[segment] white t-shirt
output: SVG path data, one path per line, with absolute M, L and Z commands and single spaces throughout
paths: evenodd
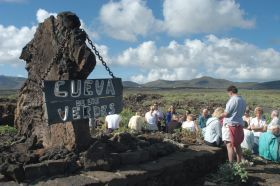
M 245 148 L 252 151 L 253 150 L 254 140 L 254 133 L 251 131 L 247 129 L 243 129 L 244 133 L 244 139 L 242 143 L 241 142 L 241 147 L 244 148 Z
M 195 132 L 195 125 L 194 121 L 184 121 L 182 124 L 182 128 L 185 129 L 186 129 L 192 132 Z
M 248 125 L 249 127 L 252 120 L 252 117 L 247 118 L 247 117 L 244 116 L 242 117 L 243 121 L 246 121 Z
M 271 126 L 272 128 L 272 125 L 279 125 L 280 127 L 280 121 L 278 117 L 274 117 L 271 121 L 268 126 L 268 130 L 270 131 L 272 130 Z
M 250 126 L 260 127 L 264 127 L 266 124 L 266 120 L 262 118 L 259 120 L 258 121 L 258 117 L 257 119 L 256 117 L 252 119 L 251 122 Z M 254 135 L 254 136 L 259 137 L 260 136 L 262 132 L 257 132 L 253 131 Z
M 153 111 L 152 115 L 151 112 L 147 112 L 145 115 L 146 120 L 148 124 L 152 125 L 156 125 L 157 123 L 157 116 Z
M 107 115 L 105 119 L 105 121 L 106 121 L 108 125 L 108 129 L 117 129 L 119 128 L 119 124 L 121 120 L 121 116 L 117 114 L 113 114 L 111 115 Z

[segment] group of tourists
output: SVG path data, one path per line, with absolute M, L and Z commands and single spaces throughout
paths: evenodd
M 189 132 L 197 134 L 202 133 L 206 145 L 218 147 L 225 145 L 227 149 L 229 162 L 233 162 L 236 157 L 236 161 L 239 162 L 243 159 L 242 152 L 242 148 L 250 150 L 252 153 L 257 154 L 266 159 L 280 162 L 280 148 L 279 144 L 280 140 L 280 123 L 278 118 L 279 114 L 278 110 L 273 110 L 271 114 L 271 119 L 270 123 L 267 123 L 263 115 L 263 109 L 257 106 L 254 110 L 255 117 L 251 117 L 250 110 L 246 105 L 245 101 L 238 93 L 238 89 L 234 86 L 230 86 L 227 90 L 228 95 L 230 97 L 226 105 L 225 109 L 221 107 L 216 108 L 211 116 L 207 108 L 202 109 L 201 113 L 197 119 L 195 117 L 188 109 L 183 116 L 178 114 L 174 106 L 169 107 L 168 111 L 164 114 L 160 111 L 157 103 L 153 104 L 150 108 L 148 112 L 146 112 L 144 117 L 142 117 L 140 112 L 136 112 L 135 115 L 130 118 L 128 125 L 129 128 L 134 131 L 162 131 L 172 133 L 177 129 L 185 130 Z M 105 119 L 105 125 L 108 131 L 111 132 L 115 129 L 119 128 L 119 124 L 121 120 L 120 114 L 109 114 Z

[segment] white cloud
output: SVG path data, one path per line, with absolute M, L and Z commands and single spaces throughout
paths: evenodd
M 19 65 L 23 63 L 23 62 L 19 60 L 19 57 L 22 51 L 22 48 L 32 39 L 38 25 L 30 27 L 24 26 L 26 27 L 16 28 L 18 27 L 12 25 L 6 27 L 0 24 L 0 64 L 8 64 L 14 67 Z M 42 22 L 51 15 L 57 16 L 57 13 L 50 13 L 47 11 L 43 9 L 38 9 L 36 16 L 38 23 Z M 99 49 L 102 56 L 104 56 L 104 59 L 109 61 L 108 50 L 108 48 L 104 45 L 97 45 L 96 43 L 97 48 Z M 98 37 L 97 33 L 88 29 L 85 23 L 81 20 L 81 26 L 88 34 L 91 39 L 94 39 Z
M 0 25 L 0 63 L 5 64 L 18 65 L 20 61 L 19 58 L 20 55 L 23 47 L 30 41 L 34 34 L 36 29 L 36 27 L 34 26 L 30 28 L 28 27 L 24 27 L 18 28 L 14 26 L 8 26 L 6 27 L 2 25 Z
M 245 12 L 240 9 L 240 5 L 233 0 L 164 0 L 163 11 L 165 27 L 171 35 L 183 35 L 195 33 L 211 33 L 226 30 L 234 27 L 243 28 L 252 28 L 255 24 L 253 20 L 247 20 L 244 18 Z
M 36 14 L 37 21 L 40 23 L 44 22 L 44 20 L 52 15 L 56 17 L 57 15 L 57 13 L 51 13 L 43 9 L 38 9 L 37 13 Z
M 162 28 L 161 27 L 162 21 L 156 20 L 151 9 L 146 6 L 146 2 L 143 0 L 122 0 L 118 2 L 111 1 L 102 6 L 100 13 L 100 20 L 104 27 L 106 33 L 112 37 L 118 39 L 128 41 L 136 41 L 138 36 L 144 36 L 158 30 Z
M 172 40 L 169 45 L 158 48 L 153 41 L 144 42 L 135 48 L 130 48 L 122 52 L 117 59 L 117 63 L 124 66 L 130 66 L 143 69 L 146 73 L 137 74 L 130 79 L 137 82 L 145 82 L 159 79 L 176 80 L 190 79 L 203 76 L 209 76 L 237 81 L 266 81 L 278 79 L 280 78 L 276 75 L 280 73 L 280 53 L 272 48 L 265 49 L 261 49 L 251 44 L 232 38 L 219 38 L 214 35 L 207 35 L 203 40 L 194 39 L 192 40 L 188 39 L 182 44 Z
M 163 0 L 163 20 L 157 19 L 155 18 L 151 9 L 146 4 L 145 0 L 122 0 L 117 2 L 112 1 L 102 6 L 99 18 L 102 25 L 106 33 L 113 38 L 128 41 L 136 41 L 139 36 L 143 36 L 144 37 L 153 33 L 166 32 L 172 36 L 181 36 L 199 33 L 211 33 L 224 31 L 233 28 L 244 28 L 246 29 L 254 27 L 256 21 L 245 18 L 245 12 L 241 9 L 239 4 L 233 0 Z

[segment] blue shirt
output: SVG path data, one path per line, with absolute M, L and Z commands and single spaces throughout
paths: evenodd
M 243 122 L 242 116 L 244 115 L 246 108 L 246 103 L 242 97 L 236 95 L 232 96 L 231 97 L 228 101 L 226 105 L 226 107 L 225 112 L 229 114 L 226 116 L 228 117 L 224 118 L 224 123 L 225 125 L 229 124 L 230 125 L 234 125 L 239 124 L 243 126 L 244 124 L 244 120 Z
M 207 121 L 210 117 L 210 115 L 208 115 L 205 117 L 204 117 L 201 115 L 200 114 L 198 121 L 199 127 L 202 128 L 206 127 L 206 123 Z
M 167 126 L 170 121 L 171 121 L 172 117 L 172 112 L 167 112 L 166 115 L 166 124 Z

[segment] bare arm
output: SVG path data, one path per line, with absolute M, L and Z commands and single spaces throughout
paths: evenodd
M 224 118 L 228 116 L 228 113 L 226 112 L 224 112 L 222 116 Z

